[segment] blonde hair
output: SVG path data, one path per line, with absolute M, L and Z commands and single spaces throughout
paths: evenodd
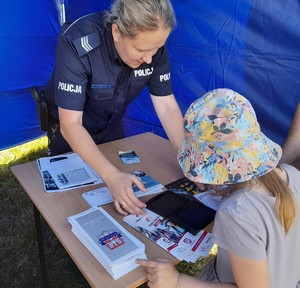
M 296 217 L 297 210 L 296 203 L 290 188 L 287 184 L 279 175 L 274 169 L 268 173 L 256 179 L 261 182 L 276 199 L 276 213 L 279 219 L 285 230 L 286 235 L 287 234 L 293 223 Z
M 174 11 L 171 4 L 169 0 L 115 0 L 112 5 L 111 10 L 106 12 L 104 20 L 106 24 L 109 23 L 116 23 L 122 36 L 131 37 L 136 36 L 139 32 L 144 31 L 155 31 L 161 28 L 170 29 L 172 30 L 176 25 L 176 21 Z
M 275 170 L 273 170 L 268 173 L 258 178 L 250 180 L 246 182 L 242 183 L 234 184 L 234 188 L 228 192 L 231 193 L 252 184 L 256 182 L 263 185 L 276 199 L 275 210 L 280 222 L 282 225 L 286 234 L 288 233 L 294 222 L 296 217 L 297 211 L 296 202 L 294 198 L 293 194 L 290 188 L 287 183 L 283 180 Z
M 288 185 L 279 175 L 274 169 L 260 177 L 241 183 L 233 184 L 233 189 L 230 189 L 226 195 L 234 192 L 255 183 L 261 184 L 267 189 L 269 193 L 276 198 L 275 209 L 278 217 L 284 229 L 286 234 L 287 234 L 294 222 L 296 217 L 297 211 L 296 201 L 290 188 Z

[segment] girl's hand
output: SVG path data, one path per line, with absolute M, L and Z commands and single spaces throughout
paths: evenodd
M 148 286 L 151 288 L 175 288 L 179 277 L 179 273 L 169 261 L 165 259 L 159 258 L 154 261 L 141 259 L 137 259 L 136 262 L 142 266 L 146 267 L 147 272 Z

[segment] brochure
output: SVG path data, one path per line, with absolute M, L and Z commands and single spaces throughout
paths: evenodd
M 207 256 L 213 245 L 211 238 L 211 233 L 201 230 L 197 235 L 193 235 L 182 228 L 172 223 L 168 218 L 164 218 L 144 207 L 145 215 L 135 215 L 131 214 L 123 218 L 123 221 L 141 233 L 178 259 L 190 262 L 195 262 L 200 256 Z
M 147 257 L 145 253 L 145 245 L 131 234 L 112 217 L 103 209 L 100 207 L 93 207 L 81 213 L 68 217 L 68 220 L 72 227 L 72 231 L 76 236 L 114 279 L 117 279 L 139 266 L 134 262 L 138 258 L 146 259 Z
M 141 161 L 140 157 L 136 154 L 134 150 L 131 150 L 127 151 L 119 151 L 119 155 L 120 159 L 121 160 L 123 164 L 131 164 L 140 163 Z
M 76 187 L 99 184 L 103 182 L 97 173 L 89 166 L 75 153 L 70 153 L 57 156 L 48 157 L 44 157 L 37 159 L 37 162 L 43 182 L 44 187 L 45 191 L 49 193 L 54 192 L 60 192 L 76 188 Z
M 143 171 L 133 171 L 135 172 L 131 172 L 136 175 L 144 185 L 147 189 L 147 193 L 142 191 L 135 185 L 132 187 L 137 197 L 140 197 L 155 194 L 163 191 L 164 190 L 164 186 Z M 88 203 L 91 207 L 100 206 L 109 203 L 113 202 L 113 198 L 107 186 L 101 188 L 95 189 L 94 190 L 83 193 L 82 196 Z

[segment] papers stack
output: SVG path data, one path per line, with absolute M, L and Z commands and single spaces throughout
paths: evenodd
M 94 207 L 81 213 L 68 217 L 68 221 L 72 226 L 72 231 L 83 244 L 115 280 L 136 268 L 138 265 L 134 262 L 138 258 L 146 259 L 145 249 L 145 245 L 137 239 L 108 214 L 105 210 L 100 207 Z
M 45 191 L 49 193 L 52 192 L 57 192 L 69 190 L 77 187 L 98 184 L 103 183 L 102 179 L 98 175 L 93 169 L 89 166 L 75 153 L 71 153 L 69 154 L 64 154 L 59 156 L 47 157 L 42 157 L 37 160 L 38 165 L 42 178 Z

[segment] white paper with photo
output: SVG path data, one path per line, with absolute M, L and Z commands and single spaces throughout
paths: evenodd
M 213 245 L 210 240 L 212 234 L 202 230 L 195 236 L 178 226 L 173 224 L 172 222 L 145 208 L 146 215 L 134 215 L 132 214 L 124 217 L 122 220 L 135 229 L 178 259 L 190 262 L 194 262 L 201 256 L 207 256 Z
M 187 255 L 183 258 L 188 258 L 190 262 L 195 262 L 198 258 L 202 256 L 206 257 L 211 249 L 213 245 L 212 240 L 212 234 L 206 231 L 201 230 L 197 235 L 194 235 L 190 233 L 185 233 L 178 243 L 178 247 L 180 247 L 181 251 L 181 255 L 182 253 L 182 249 L 186 249 L 186 250 Z M 176 250 L 173 252 L 176 253 Z
M 63 154 L 58 156 L 46 157 L 39 158 L 37 161 L 40 172 L 42 178 L 45 191 L 49 193 L 54 192 L 60 192 L 72 189 L 77 187 L 93 185 L 103 183 L 102 179 L 99 176 L 93 169 L 89 166 L 75 153 L 70 153 L 68 154 Z

